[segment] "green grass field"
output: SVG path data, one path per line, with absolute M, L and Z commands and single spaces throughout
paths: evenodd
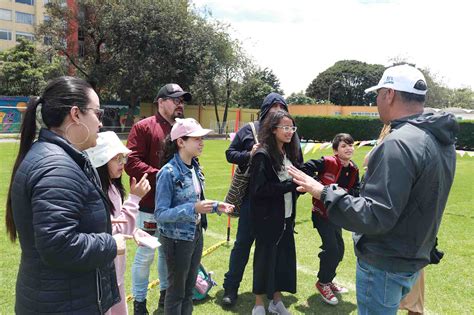
M 439 234 L 439 248 L 445 252 L 444 258 L 439 265 L 434 265 L 426 267 L 426 293 L 425 302 L 426 314 L 474 314 L 474 183 L 474 159 L 467 156 L 458 157 L 456 175 Z M 298 264 L 298 292 L 294 295 L 286 295 L 283 300 L 293 314 L 357 314 L 355 287 L 355 257 L 350 233 L 345 230 L 344 235 L 346 247 L 345 257 L 338 269 L 336 280 L 350 289 L 350 293 L 342 297 L 342 301 L 335 307 L 324 304 L 314 289 L 315 276 L 318 270 L 317 252 L 319 252 L 320 240 L 316 231 L 312 227 L 310 216 L 311 198 L 306 195 L 299 198 L 298 205 L 296 245 Z M 223 294 L 222 281 L 228 266 L 228 261 L 237 225 L 237 219 L 232 219 L 231 240 L 230 244 L 222 246 L 202 260 L 208 270 L 213 271 L 218 285 L 210 291 L 210 297 L 195 305 L 195 314 L 250 314 L 253 306 L 254 298 L 251 292 L 252 282 L 252 255 L 247 267 L 241 287 L 237 305 L 230 309 L 221 308 L 220 301 Z M 221 140 L 207 140 L 201 160 L 206 177 L 206 198 L 223 200 L 230 181 L 230 165 L 225 161 L 224 152 L 230 142 Z M 0 314 L 14 314 L 15 288 L 16 276 L 21 252 L 18 243 L 12 244 L 6 236 L 4 224 L 0 224 Z M 10 179 L 12 166 L 18 149 L 18 143 L 0 143 L 0 213 L 4 218 L 6 194 Z M 205 235 L 205 248 L 224 240 L 226 236 L 227 217 L 223 216 L 211 215 L 209 219 L 209 228 Z M 148 310 L 155 313 L 158 303 L 158 288 L 154 288 L 148 294 Z M 369 148 L 363 147 L 357 150 L 354 159 L 359 166 Z M 128 256 L 128 271 L 130 271 L 135 249 L 134 243 L 129 241 Z M 331 154 L 330 149 L 305 155 L 305 160 Z M 131 274 L 127 272 L 127 294 L 131 292 Z M 157 269 L 153 268 L 150 279 L 157 279 Z M 129 302 L 129 310 L 133 312 L 132 302 Z

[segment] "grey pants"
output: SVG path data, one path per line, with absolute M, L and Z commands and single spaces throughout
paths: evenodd
M 166 258 L 166 263 L 168 267 L 168 286 L 165 301 L 165 315 L 185 315 L 192 314 L 193 309 L 192 292 L 195 285 L 197 276 L 202 254 L 203 246 L 202 228 L 199 224 L 196 228 L 194 240 L 192 241 L 177 240 L 160 235 L 160 239 Z

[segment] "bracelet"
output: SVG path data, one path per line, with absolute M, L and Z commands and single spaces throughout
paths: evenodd
M 218 203 L 217 201 L 213 203 L 213 206 L 212 213 L 216 213 L 218 212 L 219 202 Z
M 325 200 L 327 195 L 327 190 L 328 192 L 329 186 L 327 185 L 325 186 L 324 186 L 320 196 L 320 201 L 324 203 Z

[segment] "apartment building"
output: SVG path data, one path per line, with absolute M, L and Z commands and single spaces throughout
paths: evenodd
M 51 0 L 0 0 L 0 51 L 13 47 L 19 38 L 26 38 L 34 41 L 34 27 L 42 23 L 45 19 L 49 18 L 45 14 L 45 5 Z

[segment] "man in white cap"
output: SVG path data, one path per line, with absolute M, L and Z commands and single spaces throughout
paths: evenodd
M 400 65 L 386 69 L 378 85 L 366 90 L 366 92 L 376 92 L 378 109 L 382 122 L 391 125 L 391 133 L 373 150 L 368 163 L 368 169 L 361 187 L 360 197 L 353 197 L 336 185 L 324 186 L 310 177 L 295 169 L 289 171 L 301 191 L 306 191 L 323 202 L 328 210 L 329 219 L 335 224 L 354 232 L 353 236 L 355 252 L 357 259 L 356 284 L 358 309 L 359 314 L 396 314 L 401 299 L 408 293 L 418 277 L 420 269 L 430 263 L 430 253 L 434 246 L 443 213 L 454 176 L 456 161 L 455 144 L 455 135 L 459 128 L 454 116 L 450 114 L 423 114 L 425 97 L 427 90 L 426 80 L 420 71 L 410 65 Z
M 161 87 L 154 101 L 157 107 L 157 113 L 136 123 L 132 128 L 128 137 L 127 146 L 131 151 L 124 169 L 130 177 L 141 178 L 147 172 L 151 188 L 150 192 L 144 196 L 140 202 L 140 207 L 137 222 L 137 227 L 157 237 L 157 224 L 154 217 L 156 176 L 160 162 L 160 154 L 163 149 L 164 140 L 171 130 L 176 118 L 183 118 L 184 112 L 184 102 L 189 102 L 192 97 L 190 93 L 185 91 L 177 84 L 170 83 Z M 141 246 L 136 251 L 134 262 L 132 266 L 132 289 L 134 297 L 134 315 L 148 314 L 146 303 L 150 269 L 153 262 L 156 250 Z M 161 246 L 158 250 L 158 274 L 160 282 L 160 294 L 159 305 L 163 307 L 167 285 L 167 272 L 165 256 Z

